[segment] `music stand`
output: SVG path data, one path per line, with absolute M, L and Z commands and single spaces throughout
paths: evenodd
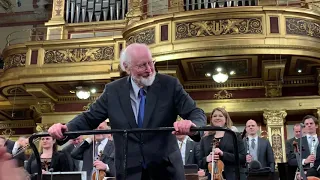
M 55 172 L 49 173 L 51 172 L 42 175 L 42 180 L 71 180 L 69 179 L 76 180 L 86 180 L 87 178 L 87 172 L 85 171 L 76 171 L 74 172 Z M 37 178 L 37 175 L 36 176 Z

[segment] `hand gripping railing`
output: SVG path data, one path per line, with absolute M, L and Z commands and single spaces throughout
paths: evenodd
M 77 136 L 82 135 L 103 134 L 115 134 L 113 133 L 123 134 L 124 137 L 126 141 L 124 151 L 124 161 L 123 165 L 124 169 L 124 179 L 126 179 L 127 160 L 128 142 L 128 138 L 127 138 L 129 133 L 135 133 L 156 132 L 165 132 L 169 131 L 170 132 L 176 130 L 172 127 L 159 127 L 161 128 L 143 129 L 139 128 L 133 129 L 127 129 L 123 130 L 119 129 L 107 130 L 98 130 L 78 131 L 74 131 L 66 132 L 65 131 L 64 136 Z M 236 176 L 236 180 L 240 180 L 240 164 L 237 139 L 237 135 L 232 130 L 224 128 L 218 127 L 211 127 L 205 126 L 207 127 L 192 127 L 191 130 L 192 132 L 197 131 L 224 131 L 231 134 L 233 137 L 233 142 L 235 158 L 236 165 L 235 168 Z M 37 165 L 38 176 L 37 174 L 37 180 L 42 180 L 42 173 L 40 156 L 37 148 L 33 142 L 33 140 L 39 137 L 45 137 L 50 135 L 47 133 L 36 133 L 38 134 L 33 134 L 29 139 L 29 143 L 34 153 L 38 167 Z

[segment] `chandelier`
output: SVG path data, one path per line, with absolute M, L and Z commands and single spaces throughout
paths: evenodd
M 78 98 L 82 100 L 88 99 L 91 95 L 92 94 L 96 93 L 96 89 L 93 88 L 91 89 L 81 86 L 77 86 L 76 89 L 77 89 L 75 93 Z
M 212 74 L 210 73 L 206 73 L 205 76 L 208 77 L 212 77 L 213 80 L 218 83 L 223 83 L 227 81 L 229 77 L 228 73 L 224 73 L 222 68 L 221 67 L 217 67 L 219 68 L 216 68 L 215 72 L 216 70 L 216 72 Z M 230 71 L 230 75 L 234 75 L 235 73 L 235 71 Z

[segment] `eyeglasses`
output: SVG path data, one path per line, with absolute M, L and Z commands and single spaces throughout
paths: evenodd
M 143 70 L 147 69 L 147 65 L 150 67 L 154 65 L 156 61 L 154 60 L 148 62 L 142 63 L 144 64 L 136 65 L 136 66 L 139 70 Z

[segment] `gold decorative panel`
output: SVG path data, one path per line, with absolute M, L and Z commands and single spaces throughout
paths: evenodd
M 14 54 L 5 59 L 4 64 L 4 68 L 5 70 L 8 69 L 15 67 L 21 67 L 25 66 L 26 59 L 26 55 L 25 53 L 21 53 L 19 54 Z
M 151 44 L 155 43 L 155 30 L 154 28 L 151 28 L 135 33 L 127 38 L 126 41 L 127 45 L 134 43 L 142 43 L 150 45 Z
M 282 139 L 283 141 L 282 136 L 281 129 L 280 127 L 278 128 L 271 128 L 271 134 L 272 148 L 274 153 L 274 157 L 276 162 L 283 162 L 284 158 L 283 160 L 283 156 Z
M 113 60 L 114 58 L 114 47 L 112 46 L 105 46 L 107 47 L 89 48 L 84 48 L 68 49 L 46 50 L 44 60 L 45 64 L 60 63 L 64 63 L 83 62 L 98 61 L 109 60 Z
M 192 37 L 207 36 L 233 35 L 236 34 L 263 34 L 262 21 L 262 17 L 255 17 L 257 18 L 225 19 L 209 20 L 205 21 L 187 22 L 176 23 L 176 39 L 183 39 Z
M 297 18 L 286 18 L 286 33 L 288 34 L 297 35 L 308 36 L 313 37 L 320 38 L 320 24 L 316 22 L 310 20 Z

